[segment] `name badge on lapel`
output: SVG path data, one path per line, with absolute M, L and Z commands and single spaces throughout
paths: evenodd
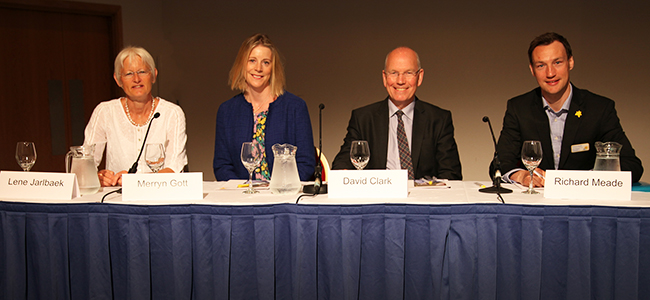
M 589 143 L 583 143 L 581 144 L 577 144 L 571 145 L 571 152 L 574 153 L 589 151 L 590 147 L 589 148 Z

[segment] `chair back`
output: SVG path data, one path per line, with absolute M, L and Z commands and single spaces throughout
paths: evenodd
M 316 148 L 316 157 L 317 161 L 320 157 L 320 164 L 322 168 L 321 180 L 324 182 L 327 180 L 330 169 L 330 167 L 327 159 L 323 153 L 322 157 L 318 148 Z

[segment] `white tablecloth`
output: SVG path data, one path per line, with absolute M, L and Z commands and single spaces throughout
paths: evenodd
M 365 199 L 330 199 L 327 195 L 303 196 L 298 203 L 306 205 L 349 205 L 386 203 L 409 204 L 457 204 L 480 203 L 499 203 L 496 194 L 479 193 L 480 185 L 490 185 L 490 182 L 462 181 L 447 181 L 448 188 L 411 187 L 407 198 Z M 260 193 L 251 195 L 243 194 L 244 188 L 236 187 L 245 180 L 232 180 L 227 182 L 206 181 L 203 185 L 204 199 L 199 201 L 163 201 L 155 200 L 131 202 L 123 201 L 120 194 L 110 194 L 105 199 L 106 203 L 134 205 L 179 204 L 230 205 L 261 205 L 285 203 L 295 203 L 300 194 L 292 195 L 273 195 L 268 188 L 258 188 Z M 650 193 L 644 192 L 632 192 L 631 200 L 587 200 L 565 199 L 549 199 L 544 197 L 542 188 L 537 189 L 541 193 L 536 195 L 521 194 L 525 187 L 518 185 L 503 184 L 503 186 L 512 189 L 514 193 L 502 194 L 505 203 L 514 204 L 547 205 L 588 205 L 646 207 L 650 207 Z M 29 200 L 1 199 L 5 201 L 10 201 L 40 203 L 87 203 L 100 202 L 103 196 L 118 188 L 102 188 L 98 193 L 77 198 L 70 201 Z

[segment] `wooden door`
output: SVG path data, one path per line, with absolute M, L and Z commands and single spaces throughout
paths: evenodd
M 119 20 L 119 7 L 82 4 L 72 5 L 70 1 L 60 5 L 54 2 L 46 7 L 22 4 L 0 3 L 0 77 L 0 170 L 21 170 L 14 158 L 16 141 L 34 141 L 36 146 L 37 160 L 32 171 L 65 171 L 64 157 L 70 146 L 83 144 L 83 131 L 95 106 L 102 101 L 110 99 L 119 94 L 112 77 L 113 60 L 121 46 L 120 30 L 116 33 L 116 24 Z M 102 14 L 95 11 L 98 7 L 109 11 Z

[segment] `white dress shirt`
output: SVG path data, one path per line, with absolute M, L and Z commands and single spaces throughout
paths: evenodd
M 398 140 L 397 137 L 398 117 L 396 113 L 399 109 L 388 99 L 389 107 L 389 130 L 387 154 L 386 169 L 391 170 L 397 170 L 401 169 L 399 154 Z M 402 118 L 406 135 L 408 141 L 409 149 L 411 152 L 412 142 L 412 132 L 414 112 L 414 106 L 415 100 L 401 110 L 405 113 Z M 372 148 L 371 150 L 371 157 L 372 155 Z
M 106 169 L 116 172 L 127 171 L 135 161 L 141 149 L 148 125 L 140 126 L 133 125 L 129 120 L 119 99 L 101 102 L 94 110 L 85 130 L 85 138 L 84 145 L 90 145 L 95 144 L 95 162 L 98 166 L 102 159 L 104 148 L 106 148 Z M 177 105 L 158 97 L 159 101 L 155 111 L 161 115 L 153 121 L 147 140 L 147 144 L 160 143 L 165 146 L 165 163 L 164 168 L 170 168 L 175 172 L 180 172 L 187 163 L 187 159 L 185 146 L 187 141 L 185 116 L 181 108 Z M 144 159 L 144 153 L 139 160 L 137 172 L 151 172 Z

